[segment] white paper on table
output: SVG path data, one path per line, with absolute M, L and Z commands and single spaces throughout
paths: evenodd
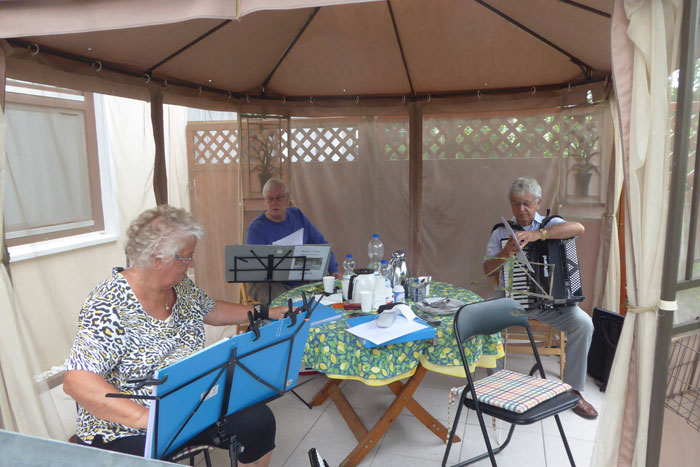
M 343 302 L 342 293 L 335 293 L 327 296 L 323 295 L 316 296 L 322 305 L 329 305 L 338 304 Z
M 407 320 L 412 321 L 417 317 L 411 308 L 411 307 L 405 304 L 401 303 L 396 305 L 391 309 L 391 311 L 395 311 L 400 313 L 400 315 L 403 315 Z
M 292 233 L 287 236 L 272 242 L 272 245 L 287 246 L 303 245 L 303 240 L 304 228 L 301 228 L 296 231 Z
M 376 325 L 376 319 L 345 330 L 360 338 L 368 340 L 377 345 L 379 345 L 389 341 L 414 332 L 426 328 L 427 326 L 417 322 L 407 320 L 404 316 L 400 314 L 396 318 L 393 324 L 385 328 L 381 328 Z
M 530 272 L 534 272 L 533 268 L 522 249 L 520 246 L 519 242 L 515 233 L 508 222 L 505 218 L 501 217 L 503 224 L 506 228 L 509 234 L 514 240 L 518 248 L 518 252 L 516 254 L 516 259 L 527 267 Z

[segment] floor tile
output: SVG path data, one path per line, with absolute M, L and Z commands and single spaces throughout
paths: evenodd
M 548 466 L 563 466 L 570 465 L 561 437 L 559 435 L 555 436 L 544 435 L 544 440 L 546 457 Z M 576 465 L 580 467 L 590 465 L 591 458 L 594 445 L 593 441 L 588 441 L 569 438 L 567 435 L 567 440 L 573 456 Z
M 507 447 L 500 453 L 496 456 L 497 464 L 512 467 L 522 467 L 545 466 L 545 460 L 544 443 L 542 435 L 518 430 L 519 426 L 515 431 L 511 440 Z M 460 461 L 462 461 L 487 451 L 485 443 L 479 426 L 476 426 L 467 424 L 465 431 L 465 441 L 462 447 L 460 457 Z M 490 465 L 490 460 L 486 458 L 472 465 L 481 466 L 485 466 Z M 490 435 L 489 438 L 492 443 L 492 447 L 497 445 L 501 441 Z M 504 434 L 501 439 L 506 439 Z
M 444 455 L 446 444 L 434 434 L 418 420 L 412 416 L 400 416 L 393 424 L 381 442 L 378 453 L 382 458 L 393 455 L 406 456 L 421 459 L 430 463 L 424 465 L 439 465 Z M 461 443 L 455 443 L 450 454 L 449 461 L 454 463 L 458 459 Z M 457 434 L 463 437 L 465 424 L 459 424 Z

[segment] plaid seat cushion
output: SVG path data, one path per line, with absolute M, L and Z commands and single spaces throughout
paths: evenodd
M 565 383 L 533 377 L 507 370 L 502 370 L 492 375 L 475 382 L 474 385 L 479 402 L 508 410 L 520 414 L 557 395 L 570 390 L 571 386 Z

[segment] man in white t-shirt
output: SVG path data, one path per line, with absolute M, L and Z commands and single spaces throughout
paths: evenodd
M 521 248 L 531 242 L 550 239 L 564 239 L 579 236 L 584 233 L 584 226 L 577 222 L 566 221 L 559 217 L 553 217 L 543 226 L 544 217 L 537 212 L 541 202 L 542 190 L 537 180 L 528 178 L 519 178 L 511 185 L 508 195 L 513 214 L 512 223 L 517 224 L 515 234 Z M 533 309 L 528 311 L 528 316 L 550 325 L 564 332 L 567 337 L 564 377 L 564 382 L 570 385 L 579 395 L 584 390 L 587 366 L 587 357 L 593 333 L 593 325 L 590 316 L 575 304 L 548 309 Z M 483 269 L 486 274 L 498 279 L 499 285 L 503 287 L 502 265 L 511 254 L 519 250 L 512 235 L 503 248 L 501 240 L 509 237 L 507 226 L 501 225 L 493 230 L 487 248 L 486 256 L 483 263 Z M 596 409 L 582 397 L 573 411 L 584 418 L 593 419 L 599 415 Z M 493 298 L 506 295 L 503 290 L 499 290 Z

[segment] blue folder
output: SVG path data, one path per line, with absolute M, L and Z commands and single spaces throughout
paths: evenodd
M 430 339 L 434 338 L 436 334 L 435 329 L 420 318 L 416 317 L 413 322 L 424 324 L 427 327 L 386 342 L 381 344 L 376 344 L 368 340 L 355 337 L 361 342 L 364 347 L 371 348 L 420 340 Z M 378 315 L 370 315 L 346 319 L 346 321 L 348 328 L 362 324 L 376 319 Z
M 309 320 L 311 327 L 319 326 L 323 324 L 341 319 L 343 316 L 343 312 L 330 306 L 318 303 L 314 305 L 314 309 L 312 315 Z M 303 302 L 299 301 L 292 304 L 295 308 L 301 306 Z
M 260 338 L 255 340 L 253 331 L 217 343 L 187 358 L 155 372 L 154 377 L 158 379 L 168 378 L 163 384 L 154 387 L 152 395 L 157 399 L 151 403 L 151 411 L 155 410 L 147 435 L 145 457 L 161 459 L 167 457 L 192 438 L 216 422 L 221 417 L 227 376 L 232 378 L 230 395 L 226 415 L 232 414 L 260 402 L 269 400 L 295 387 L 310 326 L 303 313 L 298 315 L 296 324 L 292 327 L 290 317 L 260 328 Z M 228 364 L 233 351 L 238 359 L 232 370 Z

